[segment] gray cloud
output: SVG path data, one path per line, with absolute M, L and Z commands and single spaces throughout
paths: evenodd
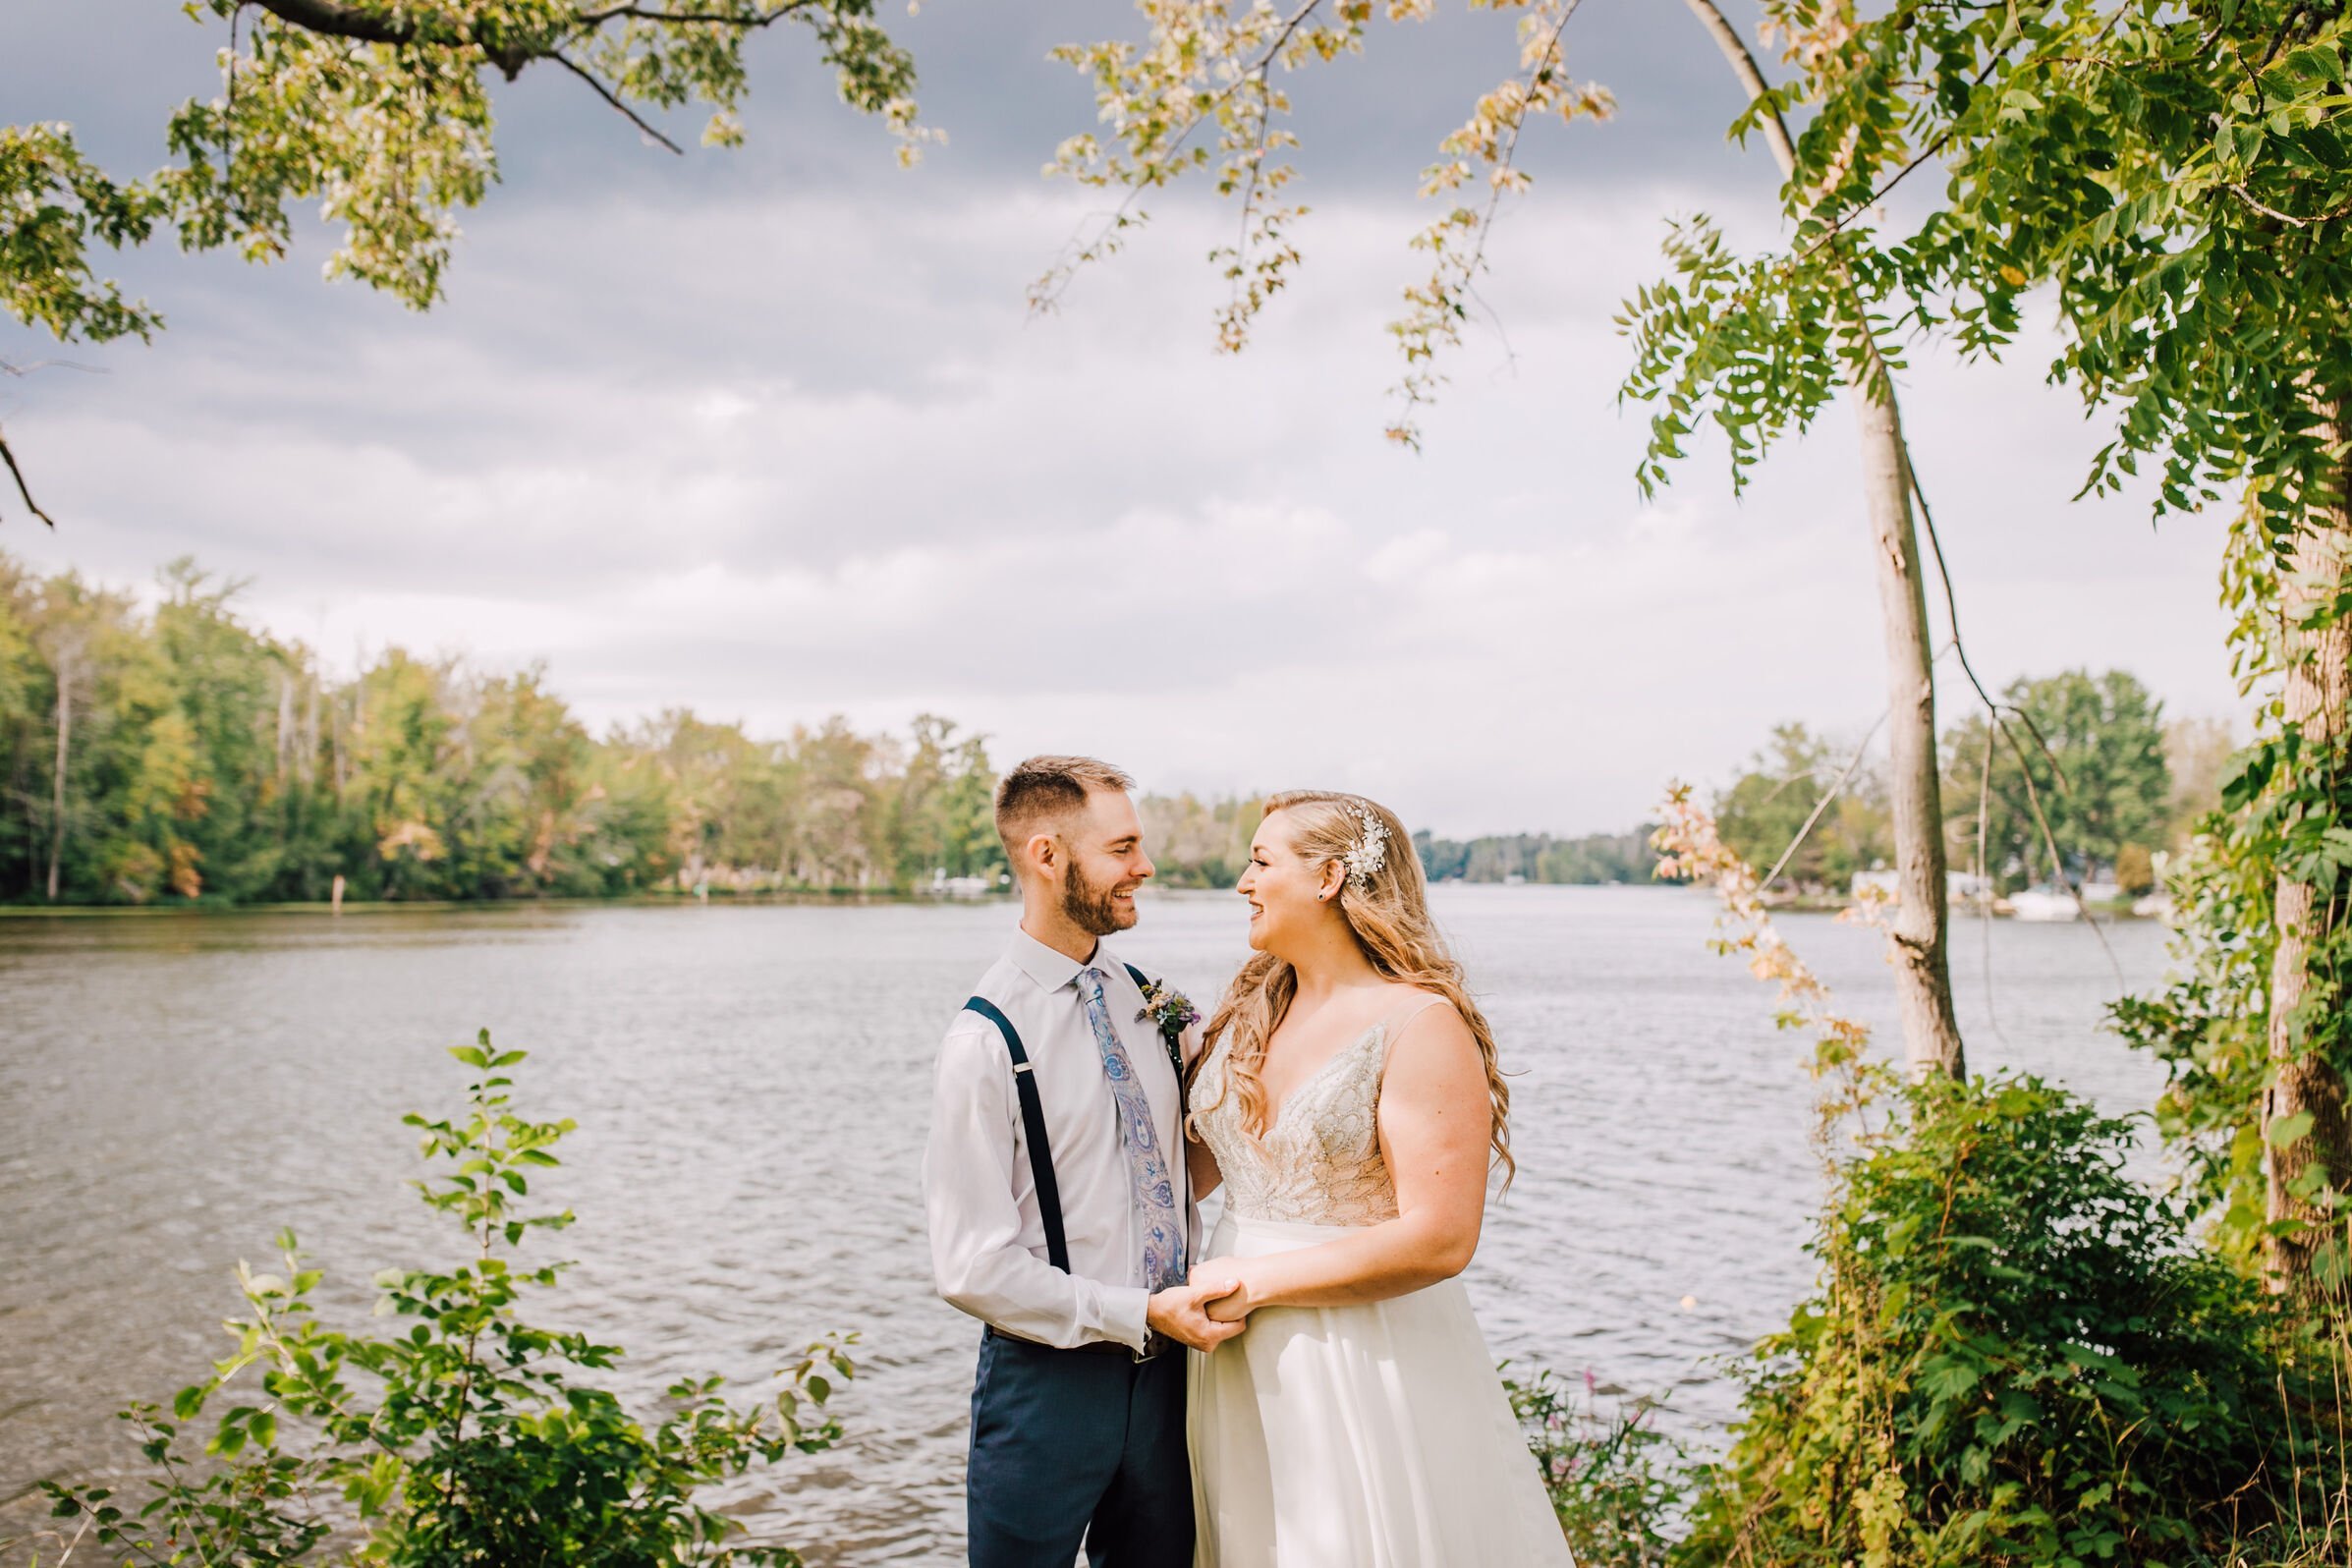
M 1719 776 L 1785 716 L 1862 729 L 1881 704 L 1875 600 L 1842 408 L 1733 502 L 1706 441 L 1658 507 L 1642 506 L 1630 481 L 1642 420 L 1611 405 L 1626 354 L 1608 315 L 1654 269 L 1662 216 L 1706 204 L 1754 235 L 1773 227 L 1768 177 L 1719 143 L 1732 104 L 1681 7 L 1594 2 L 1576 20 L 1580 67 L 1621 89 L 1624 121 L 1547 135 L 1537 189 L 1497 234 L 1488 296 L 1506 332 L 1474 331 L 1416 459 L 1380 439 L 1397 366 L 1381 326 L 1415 271 L 1411 171 L 1508 54 L 1508 16 L 1457 17 L 1304 83 L 1312 199 L 1303 270 L 1240 359 L 1208 352 L 1218 282 L 1201 259 L 1231 214 L 1181 199 L 1122 258 L 1082 278 L 1060 316 L 1027 320 L 1021 295 L 1089 201 L 1035 178 L 1050 140 L 1088 117 L 1083 84 L 1037 60 L 1047 40 L 1129 14 L 1068 4 L 996 11 L 941 0 L 917 19 L 932 110 L 957 136 L 924 170 L 901 177 L 804 62 L 763 79 L 749 156 L 649 154 L 603 111 L 529 78 L 502 100 L 509 181 L 470 222 L 446 306 L 425 316 L 315 279 L 318 235 L 277 270 L 150 252 L 125 270 L 174 314 L 156 347 L 81 352 L 108 374 L 44 373 L 1 409 L 66 529 L 0 528 L 0 548 L 126 581 L 186 550 L 253 583 L 252 614 L 343 659 L 391 642 L 550 666 L 557 686 L 599 725 L 681 702 L 774 731 L 839 710 L 874 726 L 936 709 L 995 735 L 1001 754 L 1079 747 L 1122 757 L 1157 786 L 1219 789 L 1350 781 L 1442 831 L 1612 828 L 1638 818 L 1669 772 Z M 2010 365 L 1962 372 L 1927 350 L 1906 405 L 1980 664 L 1995 681 L 2073 663 L 2131 666 L 2188 712 L 2231 705 L 2212 595 L 2213 525 L 2190 518 L 2150 532 L 2143 499 L 2064 505 L 2099 438 L 2024 351 Z M 35 5 L 0 69 L 0 91 L 128 145 L 190 68 L 185 26 L 137 0 Z M 154 76 L 89 49 L 97 17 Z

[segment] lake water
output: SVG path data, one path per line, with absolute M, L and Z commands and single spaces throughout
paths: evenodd
M 962 1450 L 976 1327 L 930 1295 L 918 1178 L 933 1043 L 1016 918 L 1005 904 L 501 909 L 456 912 L 0 921 L 0 1540 L 35 1522 L 31 1483 L 45 1474 L 93 1480 L 131 1457 L 112 1411 L 131 1398 L 165 1399 L 225 1349 L 236 1260 L 265 1260 L 274 1231 L 291 1223 L 329 1275 L 329 1313 L 365 1314 L 374 1269 L 454 1260 L 450 1240 L 403 1184 L 418 1171 L 403 1112 L 454 1106 L 467 1075 L 443 1053 L 486 1024 L 501 1046 L 527 1048 L 519 1109 L 581 1124 L 536 1194 L 577 1209 L 578 1227 L 533 1245 L 581 1264 L 533 1317 L 629 1346 L 625 1387 L 645 1393 L 690 1371 L 757 1382 L 828 1328 L 862 1334 L 861 1373 L 837 1402 L 849 1438 L 833 1452 L 787 1462 L 727 1494 L 757 1540 L 795 1543 L 816 1564 L 960 1561 Z M 1499 1035 L 1514 1087 L 1517 1186 L 1491 1213 L 1469 1282 L 1494 1352 L 1669 1399 L 1669 1422 L 1705 1441 L 1733 1410 L 1730 1386 L 1711 1363 L 1779 1324 L 1812 1278 L 1801 1248 L 1819 1193 L 1802 1041 L 1769 1027 L 1770 991 L 1707 948 L 1712 902 L 1690 890 L 1447 887 L 1434 896 Z M 1973 1066 L 2041 1072 L 2123 1112 L 2151 1104 L 2161 1074 L 2099 1028 L 2116 977 L 2088 927 L 2003 924 L 1956 931 L 1955 981 Z M 1207 1003 L 1243 953 L 1243 906 L 1229 893 L 1152 897 L 1122 952 Z M 1891 1034 L 1891 988 L 1875 932 L 1797 915 L 1783 929 L 1855 1009 Z M 2147 986 L 2162 970 L 2162 930 L 2130 924 L 2106 932 L 2129 984 Z

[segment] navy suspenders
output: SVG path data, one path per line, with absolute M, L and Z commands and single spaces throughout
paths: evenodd
M 1029 1061 L 1016 1029 L 1002 1011 L 982 997 L 973 996 L 965 1007 L 992 1022 L 1003 1036 L 1010 1056 L 1036 1191 L 1042 1218 L 1049 1262 L 1056 1268 L 1068 1273 L 1069 1261 L 1063 1220 L 1039 1093 L 1034 1081 L 1034 1065 Z
M 1030 1062 L 1018 1033 L 1008 1017 L 992 1003 L 977 995 L 969 999 L 964 1008 L 991 1021 L 1003 1037 L 1009 1053 L 1036 1197 L 1042 1220 L 1049 1263 L 1064 1272 L 1070 1271 L 1065 1229 L 1040 1096 L 1034 1081 L 1034 1064 Z M 1148 984 L 1147 978 L 1135 965 L 1123 965 L 1140 990 Z

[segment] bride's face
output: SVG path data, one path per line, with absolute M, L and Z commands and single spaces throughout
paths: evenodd
M 1249 942 L 1254 949 L 1278 954 L 1297 947 L 1299 935 L 1334 917 L 1326 899 L 1333 880 L 1329 864 L 1303 857 L 1296 848 L 1286 812 L 1277 812 L 1263 818 L 1251 845 L 1251 863 L 1236 886 L 1250 905 Z

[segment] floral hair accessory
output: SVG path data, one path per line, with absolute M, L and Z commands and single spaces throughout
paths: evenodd
M 1384 867 L 1390 836 L 1385 825 L 1369 806 L 1353 802 L 1348 809 L 1360 821 L 1362 830 L 1354 846 L 1343 856 L 1348 881 L 1369 892 L 1374 877 Z

